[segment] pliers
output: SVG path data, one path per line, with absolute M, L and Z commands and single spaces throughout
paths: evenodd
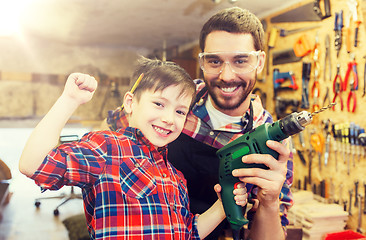
M 355 91 L 358 90 L 358 81 L 357 64 L 353 55 L 353 60 L 348 63 L 348 66 L 343 85 L 343 90 L 346 90 L 347 85 L 351 72 L 353 73 L 353 78 L 349 81 L 350 89 L 347 99 L 347 108 L 348 112 L 355 112 L 357 100 Z M 351 102 L 353 102 L 352 110 L 351 108 Z
M 338 63 L 337 68 L 337 72 L 333 82 L 333 89 L 334 97 L 332 101 L 332 102 L 336 102 L 336 99 L 339 98 L 341 109 L 342 112 L 343 110 L 343 101 L 340 94 L 343 90 L 343 84 L 342 79 L 340 73 L 340 66 Z M 335 110 L 335 106 L 333 106 L 333 110 Z
M 339 52 L 341 48 L 342 42 L 342 29 L 344 25 L 343 24 L 343 11 L 342 9 L 339 13 L 335 13 L 335 26 L 334 24 L 335 37 L 334 41 L 336 52 L 337 50 L 337 57 L 339 56 Z

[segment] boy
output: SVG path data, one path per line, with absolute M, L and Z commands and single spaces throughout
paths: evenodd
M 145 66 L 144 76 L 134 93 L 127 92 L 124 97 L 124 107 L 129 119 L 129 126 L 116 132 L 107 131 L 87 133 L 80 141 L 61 145 L 52 149 L 57 143 L 61 130 L 78 105 L 89 102 L 98 84 L 92 76 L 78 73 L 71 74 L 68 78 L 63 93 L 32 133 L 21 156 L 19 167 L 21 172 L 34 180 L 44 189 L 56 190 L 65 185 L 73 185 L 81 187 L 83 192 L 85 214 L 91 239 L 195 239 L 204 238 L 226 217 L 219 199 L 211 208 L 201 215 L 193 215 L 189 210 L 189 202 L 185 179 L 166 159 L 167 152 L 166 145 L 176 139 L 181 133 L 195 94 L 195 85 L 185 71 L 173 63 L 154 60 L 142 59 L 140 64 Z M 241 185 L 234 193 L 238 204 L 243 206 L 246 202 L 245 188 Z M 220 188 L 217 184 L 215 191 L 220 193 Z

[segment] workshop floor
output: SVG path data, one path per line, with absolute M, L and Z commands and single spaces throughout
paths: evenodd
M 54 199 L 42 200 L 39 208 L 35 207 L 35 198 L 60 195 L 62 193 L 69 193 L 71 188 L 67 187 L 56 192 L 49 192 L 41 193 L 39 188 L 35 185 L 33 181 L 27 178 L 18 171 L 18 162 L 23 148 L 32 128 L 0 128 L 0 157 L 8 166 L 11 170 L 12 174 L 9 190 L 12 194 L 10 202 L 2 208 L 2 220 L 0 220 L 0 240 L 18 240 L 22 239 L 33 240 L 63 240 L 68 239 L 68 233 L 62 222 L 65 218 L 83 212 L 82 200 L 78 199 L 74 199 L 59 208 L 60 215 L 56 218 L 53 213 L 54 208 L 63 200 L 59 199 Z M 78 131 L 85 132 L 85 129 L 67 129 L 71 132 L 65 134 L 73 134 Z M 76 189 L 76 193 L 80 193 L 80 189 Z

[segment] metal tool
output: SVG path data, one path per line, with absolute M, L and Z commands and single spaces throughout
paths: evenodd
M 330 82 L 332 80 L 331 65 L 330 45 L 330 37 L 328 33 L 325 38 L 325 50 L 324 67 L 324 76 L 323 74 L 324 80 L 324 84 L 326 81 L 327 75 L 328 73 L 328 78 Z
M 345 42 L 347 53 L 350 53 L 351 51 L 351 31 L 350 24 L 352 16 L 349 12 L 345 17 L 344 24 L 344 28 Z
M 330 1 L 328 0 L 324 0 L 324 15 L 322 12 L 320 6 L 320 0 L 315 0 L 311 2 L 303 5 L 299 7 L 274 17 L 270 19 L 272 23 L 289 22 L 293 22 L 314 21 L 320 21 L 327 18 L 331 16 L 330 5 Z
M 317 32 L 315 39 L 315 45 L 313 51 L 313 56 L 314 76 L 314 81 L 312 87 L 312 92 L 313 104 L 313 111 L 315 111 L 319 109 L 319 105 L 320 89 L 320 84 L 318 80 L 320 66 L 319 65 L 319 36 Z
M 350 90 L 347 99 L 347 108 L 348 112 L 355 112 L 357 104 L 357 100 L 355 91 L 358 90 L 358 81 L 357 64 L 355 60 L 355 58 L 352 54 L 351 58 L 353 59 L 348 63 L 348 66 L 343 84 L 343 90 L 345 91 L 347 87 L 347 83 L 349 82 L 350 88 Z M 351 73 L 353 73 L 353 78 L 349 81 L 349 80 Z M 351 110 L 351 105 L 353 101 L 353 105 Z
M 353 190 L 351 190 L 353 189 L 349 190 L 349 206 L 348 210 L 349 216 L 352 216 L 352 204 Z
M 355 196 L 354 206 L 357 207 L 358 205 L 358 200 L 359 200 L 356 196 L 358 196 L 358 188 L 359 182 L 357 179 L 354 183 L 355 187 Z
M 343 10 L 341 10 L 338 14 L 336 11 L 335 20 L 334 30 L 335 32 L 335 41 L 334 39 L 335 48 L 337 52 L 337 56 L 338 58 L 339 54 L 342 44 L 342 29 L 344 25 L 343 24 Z
M 267 58 L 267 62 L 266 75 L 269 75 L 269 68 L 270 64 L 269 63 L 270 54 L 271 48 L 272 50 L 275 46 L 275 44 L 277 37 L 278 33 L 278 29 L 274 28 L 272 28 L 269 32 L 268 42 L 267 47 L 268 45 Z M 273 63 L 272 64 L 273 66 Z
M 358 197 L 356 197 L 358 200 L 358 223 L 357 232 L 363 234 L 364 232 L 364 230 L 362 228 L 362 208 L 361 206 L 362 198 L 361 194 L 357 194 L 356 196 Z
M 366 200 L 364 201 L 363 214 L 366 214 Z M 363 183 L 364 189 L 364 195 L 366 198 L 366 183 L 365 182 Z
M 333 82 L 333 89 L 334 97 L 332 102 L 336 102 L 338 98 L 339 99 L 341 110 L 342 112 L 343 110 L 343 101 L 341 95 L 342 90 L 343 92 L 343 84 L 342 79 L 340 73 L 340 66 L 338 63 L 337 68 L 337 72 Z M 334 110 L 335 110 L 334 106 L 333 109 Z
M 357 47 L 358 43 L 358 38 L 359 26 L 361 22 L 359 18 L 358 19 L 357 7 L 358 5 L 357 0 L 348 0 L 347 3 L 349 8 L 350 14 L 350 16 L 353 20 L 355 24 L 355 28 L 354 43 L 354 47 Z
M 274 98 L 276 98 L 278 92 L 282 90 L 297 90 L 298 88 L 298 84 L 297 86 L 296 81 L 294 73 L 290 71 L 286 72 L 280 72 L 278 68 L 275 68 L 273 71 L 273 78 L 274 94 Z M 290 83 L 285 86 L 282 86 L 282 84 L 287 80 L 289 80 Z
M 331 135 L 329 129 L 330 124 L 330 120 L 329 119 L 325 121 L 323 121 L 325 134 L 326 134 L 325 144 L 324 161 L 324 166 L 327 166 L 329 157 L 330 155 L 330 147 Z
M 364 71 L 364 85 L 362 98 L 363 97 L 366 95 L 366 56 L 363 56 L 364 60 L 365 58 Z
M 288 30 L 282 28 L 278 28 L 279 32 L 281 37 L 284 37 L 297 33 L 310 30 L 315 29 L 321 27 L 318 25 L 314 26 L 311 26 L 299 28 Z
M 305 109 L 309 109 L 310 105 L 309 100 L 309 85 L 311 69 L 311 63 L 309 62 L 303 62 L 302 67 L 302 95 L 301 108 Z M 366 62 L 365 65 L 366 67 Z
M 352 159 L 353 167 L 357 166 L 356 165 L 355 163 L 356 147 L 356 128 L 355 123 L 351 122 L 349 126 L 349 141 L 351 145 L 351 149 Z
M 323 170 L 322 169 L 322 165 L 321 158 L 323 150 L 324 142 L 324 138 L 322 134 L 318 133 L 313 133 L 315 134 L 312 134 L 310 139 L 310 143 L 316 152 L 317 152 L 318 156 L 318 163 L 319 171 Z

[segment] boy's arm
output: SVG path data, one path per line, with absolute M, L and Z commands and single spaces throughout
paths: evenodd
M 59 137 L 62 129 L 78 106 L 89 101 L 92 97 L 97 87 L 97 83 L 95 79 L 87 74 L 73 73 L 67 79 L 63 93 L 45 116 L 34 129 L 27 142 L 22 153 L 19 164 L 19 170 L 28 177 L 32 176 L 39 167 L 47 155 L 58 143 Z
M 203 239 L 213 231 L 226 217 L 220 197 L 219 193 L 221 192 L 221 185 L 215 185 L 215 190 L 218 194 L 219 198 L 210 208 L 198 217 L 197 224 L 197 228 L 200 238 Z M 248 196 L 246 192 L 245 184 L 242 183 L 237 185 L 237 188 L 234 192 L 236 203 L 241 206 L 245 206 L 247 202 L 247 198 Z

